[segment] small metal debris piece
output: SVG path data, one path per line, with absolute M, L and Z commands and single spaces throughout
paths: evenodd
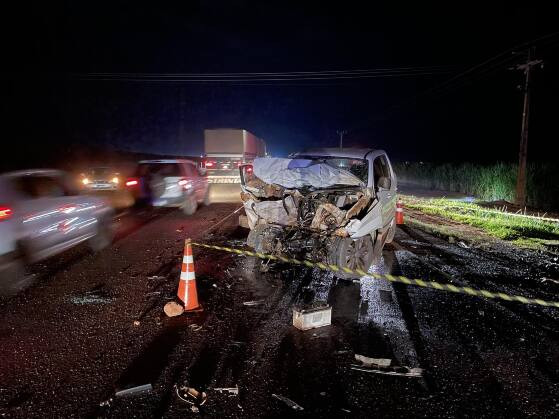
M 135 326 L 139 326 L 140 325 L 140 321 L 136 320 L 133 322 L 134 327 Z
M 203 327 L 202 325 L 192 324 L 188 327 L 193 331 L 196 332 L 202 329 Z
M 111 404 L 113 400 L 113 398 L 109 398 L 108 400 L 100 402 L 99 407 L 110 407 Z
M 273 397 L 283 402 L 288 406 L 294 410 L 301 411 L 305 409 L 293 401 L 283 396 L 275 394 L 272 394 L 272 398 Z
M 121 390 L 116 392 L 115 395 L 117 397 L 127 396 L 151 391 L 153 388 L 152 389 L 152 384 L 146 384 L 138 386 L 137 386 L 126 389 Z
M 219 392 L 222 393 L 228 393 L 231 395 L 238 395 L 239 393 L 239 389 L 237 385 L 236 387 L 228 388 L 214 388 L 214 390 Z
M 466 242 L 461 241 L 460 242 L 459 240 L 458 245 L 463 248 L 468 249 L 471 247 L 469 246 L 465 243 Z
M 363 366 L 368 367 L 389 367 L 391 364 L 391 359 L 376 358 L 372 358 L 364 356 L 359 354 L 355 354 L 355 358 L 356 360 L 361 362 Z
M 175 384 L 176 393 L 179 399 L 191 405 L 196 406 L 201 406 L 205 404 L 207 400 L 207 394 L 204 392 L 200 392 L 193 388 L 185 386 L 181 386 L 179 387 Z
M 199 408 L 193 405 L 191 407 L 191 411 L 194 413 L 199 413 Z
M 255 300 L 253 301 L 247 301 L 243 302 L 243 305 L 248 306 L 252 306 L 259 305 L 264 303 L 264 300 Z
M 164 276 L 160 276 L 157 275 L 153 276 L 148 276 L 147 279 L 150 280 L 163 279 L 167 278 Z

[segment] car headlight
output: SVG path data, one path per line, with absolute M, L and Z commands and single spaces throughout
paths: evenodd
M 119 178 L 117 177 L 113 177 L 112 179 L 112 183 L 117 184 L 119 183 Z
M 89 184 L 89 180 L 88 178 L 84 178 L 83 180 L 82 178 L 82 183 L 85 185 Z

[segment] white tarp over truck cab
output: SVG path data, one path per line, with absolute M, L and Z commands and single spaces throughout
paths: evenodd
M 276 184 L 289 189 L 307 187 L 324 188 L 336 185 L 365 186 L 359 178 L 347 171 L 342 169 L 336 168 L 326 163 L 317 163 L 307 159 L 269 158 L 256 158 L 253 163 L 254 175 L 265 183 L 272 184 Z

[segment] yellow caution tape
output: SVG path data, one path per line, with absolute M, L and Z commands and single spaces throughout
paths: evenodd
M 467 294 L 467 295 L 490 299 L 499 299 L 511 302 L 519 302 L 523 304 L 546 306 L 559 308 L 559 302 L 528 298 L 516 295 L 510 295 L 498 292 L 493 292 L 486 290 L 482 290 L 431 281 L 426 281 L 419 279 L 413 279 L 402 276 L 397 276 L 389 274 L 368 273 L 358 269 L 353 270 L 349 268 L 340 266 L 307 260 L 301 260 L 235 248 L 192 242 L 192 245 L 200 247 L 233 253 L 239 255 L 249 256 L 302 266 L 315 268 L 336 273 L 341 271 L 350 274 L 388 280 L 389 281 L 449 292 Z

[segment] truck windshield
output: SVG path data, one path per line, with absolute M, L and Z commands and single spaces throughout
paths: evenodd
M 346 171 L 354 175 L 360 180 L 366 184 L 367 184 L 368 180 L 368 164 L 367 160 L 360 159 L 342 158 L 337 158 L 327 158 L 313 159 L 313 161 L 319 162 L 323 162 L 335 168 L 341 169 Z

